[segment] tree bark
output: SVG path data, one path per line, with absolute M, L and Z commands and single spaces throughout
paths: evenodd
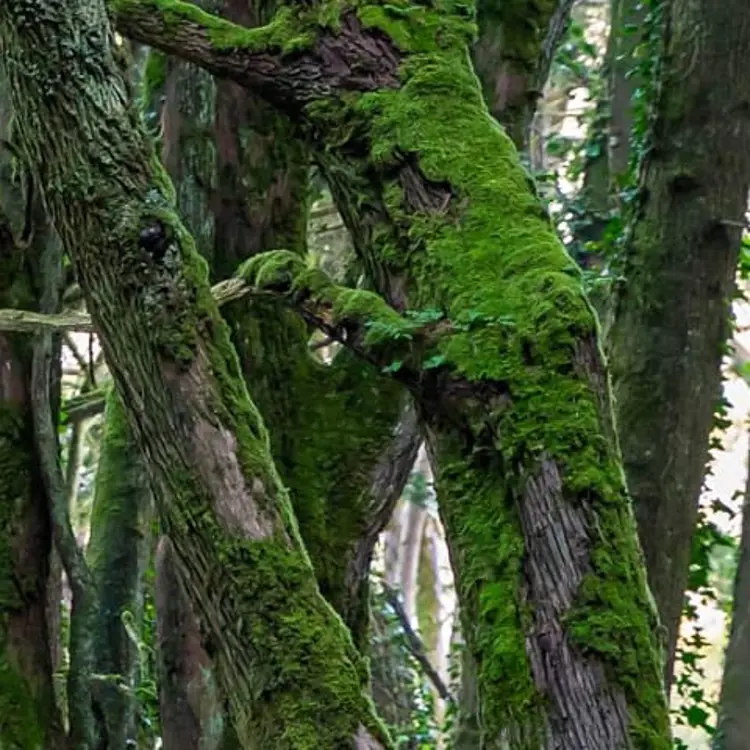
M 532 0 L 528 2 L 508 2 L 504 0 L 479 0 L 477 4 L 479 31 L 479 37 L 473 48 L 473 57 L 491 114 L 505 127 L 519 150 L 523 150 L 527 144 L 529 127 L 548 75 L 556 49 L 565 31 L 574 2 L 570 0 Z
M 157 614 L 157 646 L 159 654 L 160 713 L 164 750 L 215 750 L 220 747 L 228 747 L 231 740 L 226 726 L 221 697 L 217 687 L 212 663 L 203 646 L 199 619 L 194 613 L 189 597 L 180 585 L 174 550 L 168 537 L 161 537 L 157 548 L 155 566 L 156 570 L 155 603 Z
M 687 576 L 692 536 L 705 469 L 714 410 L 720 394 L 720 364 L 729 328 L 729 302 L 732 295 L 750 179 L 750 84 L 740 50 L 750 46 L 750 7 L 745 3 L 692 2 L 677 0 L 670 5 L 663 79 L 658 97 L 652 144 L 640 175 L 641 192 L 628 249 L 620 273 L 626 279 L 616 293 L 608 342 L 620 438 L 629 487 L 632 494 L 652 590 L 668 633 L 666 679 L 670 683 Z
M 750 479 L 746 487 L 742 513 L 742 526 L 738 562 L 733 593 L 730 636 L 726 650 L 716 731 L 712 743 L 713 750 L 747 750 L 750 734 L 750 710 L 748 712 L 750 691 Z
M 585 748 L 668 748 L 670 740 L 652 610 L 612 427 L 606 376 L 596 342 L 596 319 L 582 292 L 578 272 L 562 249 L 509 140 L 489 118 L 465 52 L 472 28 L 464 7 L 412 8 L 412 13 L 366 4 L 343 15 L 333 27 L 316 26 L 322 7 L 290 17 L 283 14 L 266 29 L 246 32 L 173 2 L 116 2 L 121 30 L 254 88 L 301 121 L 368 273 L 382 297 L 334 286 L 286 252 L 252 259 L 242 275 L 260 288 L 283 294 L 310 318 L 322 307 L 318 322 L 371 360 L 389 366 L 417 397 L 439 470 L 438 490 L 457 574 L 466 638 L 478 665 L 482 746 Z M 287 44 L 295 48 L 288 58 L 276 52 Z
M 319 594 L 310 560 L 301 543 L 289 501 L 270 458 L 266 430 L 245 388 L 228 331 L 210 294 L 205 265 L 171 208 L 172 189 L 157 160 L 110 49 L 113 39 L 102 0 L 28 2 L 11 0 L 0 7 L 0 58 L 10 78 L 20 144 L 44 191 L 51 216 L 73 260 L 134 435 L 144 452 L 163 527 L 175 547 L 180 580 L 197 606 L 208 648 L 231 706 L 237 734 L 244 747 L 308 748 L 312 746 L 382 748 L 391 746 L 366 695 L 367 669 L 340 620 Z
M 277 302 L 243 299 L 223 308 L 222 315 L 229 325 L 248 387 L 270 431 L 272 455 L 290 492 L 300 531 L 314 566 L 321 592 L 340 614 L 362 652 L 367 647 L 368 577 L 373 546 L 408 476 L 420 438 L 413 409 L 401 409 L 402 390 L 345 351 L 338 355 L 330 367 L 314 360 L 309 352 L 309 327 Z M 196 66 L 171 59 L 166 66 L 162 114 L 163 141 L 162 158 L 176 186 L 177 208 L 207 261 L 214 281 L 229 277 L 240 262 L 262 251 L 283 246 L 305 254 L 309 162 L 304 147 L 295 137 L 292 124 L 262 99 L 230 81 L 216 80 Z M 243 2 L 201 2 L 201 6 L 251 28 L 269 20 L 270 6 Z M 173 644 L 165 627 L 162 641 L 173 655 L 186 640 L 177 632 Z M 189 655 L 169 661 L 187 669 Z M 204 731 L 215 735 L 215 716 Z M 183 621 L 197 624 L 193 615 L 186 611 Z M 170 680 L 179 700 L 179 679 Z M 167 715 L 181 721 L 179 711 L 168 710 Z M 204 675 L 210 663 L 203 653 L 202 668 Z M 186 672 L 194 693 L 199 684 Z M 164 557 L 161 565 L 168 566 L 172 557 Z
M 52 678 L 52 652 L 46 615 L 46 592 L 52 543 L 49 500 L 41 479 L 34 435 L 31 395 L 31 348 L 29 338 L 21 335 L 0 333 L 0 747 L 63 750 L 64 735 L 55 700 Z M 38 306 L 33 279 L 33 267 L 27 258 L 46 241 L 48 226 L 38 222 L 30 202 L 34 197 L 13 174 L 9 139 L 10 105 L 5 76 L 0 72 L 0 304 L 33 310 Z

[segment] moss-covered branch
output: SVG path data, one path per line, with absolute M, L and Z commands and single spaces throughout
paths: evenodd
M 130 38 L 200 65 L 215 75 L 225 77 L 259 92 L 282 108 L 297 111 L 301 102 L 317 100 L 335 90 L 344 91 L 353 85 L 373 89 L 380 85 L 395 85 L 392 56 L 386 46 L 379 44 L 363 49 L 357 39 L 358 23 L 352 21 L 339 26 L 340 34 L 324 40 L 315 33 L 321 24 L 339 25 L 339 7 L 328 14 L 317 5 L 281 7 L 270 23 L 262 27 L 249 29 L 204 12 L 197 5 L 179 0 L 110 0 L 109 5 L 114 13 L 118 30 Z M 337 62 L 342 59 L 347 63 L 343 66 Z

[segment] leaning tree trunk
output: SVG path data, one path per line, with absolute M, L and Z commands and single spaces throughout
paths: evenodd
M 270 458 L 266 429 L 247 393 L 227 329 L 210 294 L 205 264 L 171 208 L 172 188 L 159 165 L 111 50 L 113 37 L 102 0 L 44 0 L 30 6 L 27 0 L 10 0 L 0 5 L 0 58 L 10 78 L 21 148 L 43 187 L 51 216 L 73 261 L 136 440 L 143 450 L 164 529 L 174 545 L 180 578 L 205 623 L 208 648 L 231 706 L 237 734 L 244 747 L 308 748 L 312 746 L 382 748 L 391 746 L 367 695 L 367 668 L 342 623 L 319 593 L 310 561 L 300 539 L 289 501 Z
M 336 286 L 286 251 L 253 258 L 240 273 L 252 286 L 285 296 L 311 318 L 410 386 L 422 410 L 439 473 L 438 492 L 453 554 L 469 648 L 478 663 L 482 746 L 585 748 L 668 748 L 670 739 L 652 608 L 612 425 L 606 375 L 598 349 L 596 319 L 582 291 L 579 274 L 559 242 L 508 137 L 490 119 L 465 51 L 473 31 L 471 7 L 446 3 L 435 8 L 364 4 L 344 13 L 329 27 L 318 23 L 335 9 L 326 5 L 279 16 L 269 27 L 251 32 L 167 0 L 117 0 L 120 30 L 260 91 L 281 108 L 299 117 L 369 276 L 382 296 Z
M 276 300 L 239 300 L 223 308 L 249 389 L 270 431 L 271 450 L 284 483 L 288 486 L 302 538 L 313 562 L 320 589 L 351 630 L 357 648 L 367 647 L 368 576 L 373 546 L 407 478 L 418 447 L 419 434 L 413 409 L 403 408 L 402 389 L 345 350 L 329 366 L 315 360 L 309 350 L 310 328 Z M 165 65 L 162 158 L 175 184 L 179 211 L 217 281 L 230 276 L 239 263 L 259 252 L 283 246 L 305 254 L 309 162 L 304 147 L 296 140 L 292 124 L 258 96 L 232 82 L 214 79 L 200 68 L 174 60 Z M 192 654 L 174 657 L 188 640 L 164 627 L 161 640 L 170 661 L 161 668 L 172 676 L 162 687 L 162 703 L 167 715 L 182 723 L 180 709 L 189 705 L 180 697 L 189 682 L 191 695 L 197 693 L 196 675 L 209 677 L 209 658 L 201 653 L 201 670 L 191 667 L 191 658 L 200 652 L 191 641 Z M 269 4 L 201 2 L 203 8 L 219 11 L 239 24 L 254 26 L 268 20 Z M 214 743 L 215 719 L 203 729 Z M 174 670 L 187 669 L 183 686 Z M 194 616 L 186 611 L 181 621 L 195 623 Z M 169 565 L 170 556 L 162 557 L 161 569 Z M 158 580 L 172 580 L 165 569 Z M 214 690 L 210 678 L 205 689 Z M 181 735 L 179 726 L 170 736 Z M 200 732 L 191 735 L 200 742 Z
M 749 3 L 675 0 L 671 3 L 663 78 L 656 106 L 653 140 L 640 174 L 641 193 L 628 250 L 619 273 L 625 279 L 613 303 L 613 321 L 608 342 L 619 430 L 627 478 L 634 502 L 652 590 L 668 634 L 666 680 L 670 683 L 688 570 L 692 536 L 704 474 L 714 411 L 720 395 L 720 365 L 729 328 L 729 312 L 750 180 L 750 84 L 743 50 L 750 48 L 750 7 Z
M 302 537 L 313 562 L 321 591 L 350 629 L 359 648 L 366 643 L 369 562 L 374 544 L 404 486 L 416 454 L 420 437 L 413 411 L 403 406 L 402 388 L 344 350 L 327 366 L 310 355 L 310 327 L 276 300 L 240 300 L 223 307 L 222 316 L 228 322 L 247 385 L 269 429 L 272 454 L 292 501 Z M 294 134 L 292 123 L 256 95 L 228 80 L 213 81 L 204 71 L 175 63 L 167 75 L 163 115 L 163 160 L 176 185 L 178 209 L 208 263 L 214 281 L 229 278 L 240 263 L 264 251 L 284 247 L 305 256 L 306 238 L 308 156 Z M 224 15 L 242 24 L 257 26 L 268 19 L 268 9 L 249 11 L 247 1 L 223 3 Z
M 750 477 L 746 485 L 742 516 L 742 526 L 739 555 L 733 593 L 731 629 L 726 651 L 716 731 L 712 744 L 713 750 L 747 750 L 750 740 Z

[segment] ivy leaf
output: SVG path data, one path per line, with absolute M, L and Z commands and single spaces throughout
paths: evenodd
M 382 368 L 382 372 L 386 374 L 394 373 L 400 370 L 403 365 L 403 361 L 399 360 L 395 360 L 388 365 Z
M 423 369 L 434 369 L 439 367 L 446 362 L 446 358 L 443 354 L 439 354 L 429 357 L 423 364 Z

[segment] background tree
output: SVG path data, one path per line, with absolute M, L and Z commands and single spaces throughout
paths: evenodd
M 658 9 L 667 16 L 664 67 L 655 104 L 653 127 L 639 175 L 640 190 L 625 251 L 616 268 L 626 281 L 618 285 L 607 342 L 616 401 L 618 426 L 628 484 L 632 494 L 652 590 L 667 632 L 667 684 L 671 679 L 691 546 L 716 405 L 720 395 L 720 366 L 729 332 L 729 305 L 733 292 L 750 180 L 750 119 L 747 115 L 750 85 L 735 52 L 750 45 L 750 7 L 713 2 L 692 3 L 676 0 Z

